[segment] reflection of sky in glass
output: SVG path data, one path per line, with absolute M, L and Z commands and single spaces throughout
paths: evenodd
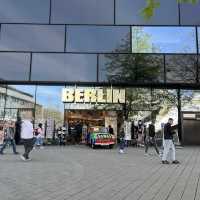
M 147 41 L 150 45 L 146 51 L 148 52 L 165 53 L 196 53 L 196 45 L 195 40 L 196 42 L 195 32 L 195 28 L 193 27 L 142 27 L 142 32 L 148 37 Z M 142 41 L 142 36 L 138 39 Z M 133 35 L 133 41 L 134 39 L 134 33 Z M 134 26 L 133 29 L 134 31 Z M 134 46 L 134 41 L 133 44 Z
M 22 85 L 16 85 L 12 86 L 11 84 L 11 87 L 13 87 L 20 91 L 30 94 L 34 97 L 35 95 L 35 90 L 36 86 Z
M 46 108 L 52 108 L 57 109 L 63 112 L 64 110 L 64 106 L 61 100 L 61 96 L 62 88 L 64 88 L 64 86 L 38 86 L 37 91 L 37 103 L 41 104 L 42 105 Z
M 59 110 L 63 112 L 64 110 L 64 106 L 61 100 L 61 96 L 62 88 L 64 88 L 64 86 L 38 86 L 37 89 L 37 94 L 36 98 L 37 104 L 39 104 L 46 108 L 54 108 Z M 35 96 L 35 86 L 16 85 L 15 88 L 21 91 L 25 92 L 34 96 Z

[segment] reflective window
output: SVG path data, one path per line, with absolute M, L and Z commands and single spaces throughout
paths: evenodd
M 138 82 L 147 82 L 151 83 L 156 82 L 163 82 L 164 80 L 164 69 L 163 56 L 157 55 L 142 55 L 142 54 L 136 56 L 136 60 L 137 76 L 136 78 Z
M 103 55 L 100 55 L 99 60 L 99 80 L 101 81 L 118 82 L 131 82 L 135 81 L 140 82 L 163 82 L 164 80 L 164 71 L 163 56 L 155 55 L 148 55 L 140 54 L 136 55 L 130 54 L 107 54 Z
M 0 50 L 25 51 L 64 51 L 65 26 L 51 25 L 18 25 L 2 24 L 1 29 Z
M 199 2 L 195 4 L 181 4 L 180 6 L 180 10 L 181 24 L 184 25 L 200 25 L 200 2 Z
M 198 32 L 198 43 L 199 53 L 200 55 L 200 28 L 199 26 L 197 30 L 198 30 L 197 34 Z
M 0 0 L 0 23 L 48 23 L 49 21 L 49 11 L 50 1 L 48 0 L 22 0 L 18 1 L 14 0 Z
M 36 87 L 35 86 L 23 85 L 9 85 L 7 89 L 6 106 L 6 108 L 18 108 L 22 109 L 29 108 L 34 108 L 35 102 L 35 91 Z
M 0 110 L 4 108 L 5 106 L 6 92 L 6 85 L 0 85 Z M 0 115 L 1 117 L 1 113 Z
M 127 88 L 126 91 L 126 103 L 128 107 L 129 110 L 150 110 L 151 108 L 151 91 L 150 89 L 142 88 Z
M 27 80 L 29 79 L 30 63 L 30 54 L 24 53 L 0 53 L 0 79 L 3 80 Z
M 121 27 L 107 26 L 70 26 L 68 27 L 67 28 L 67 51 L 72 52 L 130 52 L 130 28 L 125 26 Z
M 174 82 L 191 83 L 195 83 L 196 81 L 197 62 L 197 57 L 194 55 L 166 55 L 166 74 L 167 82 Z
M 46 53 L 48 54 L 33 54 L 32 65 L 32 73 L 31 80 L 44 81 L 96 81 L 97 67 L 97 57 L 96 55 L 86 54 L 54 54 L 50 53 L 50 54 Z
M 52 15 L 51 22 L 54 23 L 75 24 L 113 24 L 114 22 L 114 0 L 61 0 L 53 0 L 52 3 Z
M 200 91 L 198 90 L 181 90 L 181 107 L 182 111 L 200 111 L 200 100 L 199 102 L 200 96 Z
M 146 0 L 116 0 L 116 23 L 119 24 L 133 24 L 144 25 L 148 24 L 153 25 L 178 25 L 178 6 L 176 1 L 172 0 L 161 0 L 160 6 L 159 8 L 155 10 L 155 13 L 153 17 L 149 20 L 145 20 L 141 13 L 141 10 L 145 7 L 146 3 Z M 169 15 L 169 11 L 170 9 L 170 13 Z
M 48 138 L 52 139 L 54 133 L 56 128 L 63 126 L 64 118 L 64 105 L 62 101 L 61 100 L 62 88 L 64 88 L 64 86 L 38 86 L 37 88 L 36 97 L 37 101 L 36 114 L 35 120 L 36 126 L 40 123 L 42 123 L 45 130 L 45 136 Z
M 106 54 L 104 55 L 100 55 L 99 58 L 99 81 L 108 82 L 106 81 L 113 82 L 130 82 L 136 80 L 136 73 L 135 60 L 135 56 L 130 54 Z
M 193 27 L 133 27 L 132 30 L 132 52 L 135 53 L 196 53 L 196 39 L 195 28 Z
M 178 105 L 177 90 L 167 89 L 153 89 L 152 92 L 152 100 L 151 105 L 153 110 L 152 114 L 152 118 L 156 120 L 156 124 L 155 125 L 157 130 L 161 130 L 161 123 L 166 123 L 169 117 L 174 119 L 174 124 L 175 126 L 178 122 L 178 111 L 177 107 Z

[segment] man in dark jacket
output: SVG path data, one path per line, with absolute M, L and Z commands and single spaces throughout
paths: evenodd
M 149 130 L 148 133 L 150 134 L 146 135 L 145 142 L 145 156 L 148 152 L 149 143 L 150 144 L 152 144 L 153 145 L 155 149 L 157 154 L 159 155 L 159 151 L 156 143 L 155 136 L 155 126 L 153 121 L 149 126 Z
M 168 160 L 167 162 L 167 157 L 170 150 L 172 150 L 172 164 L 179 164 L 179 160 L 178 162 L 175 158 L 175 147 L 173 141 L 173 135 L 176 133 L 172 131 L 172 127 L 171 127 L 173 123 L 173 119 L 171 118 L 169 118 L 168 123 L 165 124 L 164 129 L 164 142 L 163 147 L 164 145 L 164 150 L 162 159 L 162 163 L 165 164 L 169 164 Z

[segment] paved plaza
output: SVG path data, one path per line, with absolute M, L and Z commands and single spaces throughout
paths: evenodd
M 12 154 L 11 149 L 6 149 L 5 154 L 0 157 L 0 199 L 3 200 L 92 200 L 187 200 L 196 200 L 200 199 L 200 185 L 199 181 L 200 173 L 200 148 L 196 147 L 187 147 L 177 150 L 177 158 L 181 161 L 181 165 L 162 165 L 159 158 L 155 155 L 145 157 L 143 149 L 138 149 L 131 147 L 128 148 L 127 154 L 118 154 L 117 149 L 110 150 L 108 149 L 97 149 L 93 150 L 88 147 L 82 146 L 73 146 L 59 147 L 51 146 L 41 150 L 36 150 L 31 153 L 32 161 L 28 162 L 21 161 L 19 155 L 16 156 Z M 18 147 L 19 152 L 23 151 L 23 147 Z M 152 148 L 149 152 L 155 153 Z

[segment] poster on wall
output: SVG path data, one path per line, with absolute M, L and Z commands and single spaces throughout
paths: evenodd
M 46 128 L 46 138 L 48 139 L 52 139 L 53 137 L 54 128 L 54 124 L 55 124 L 53 119 L 49 118 L 48 117 L 46 124 L 47 125 Z
M 132 122 L 126 121 L 124 123 L 125 127 L 124 125 L 125 139 L 125 140 L 130 141 L 131 139 L 131 130 Z

